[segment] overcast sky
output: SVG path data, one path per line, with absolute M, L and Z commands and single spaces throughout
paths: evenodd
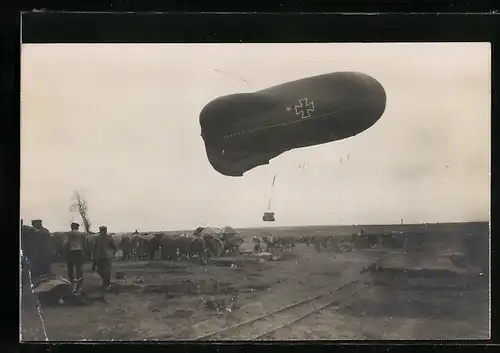
M 488 43 L 415 44 L 148 44 L 22 45 L 21 216 L 26 222 L 39 217 L 50 231 L 64 230 L 77 216 L 67 212 L 73 192 L 78 189 L 87 199 L 94 228 L 104 223 L 111 232 L 142 230 L 193 229 L 199 225 L 263 226 L 262 216 L 267 207 L 273 175 L 277 175 L 272 204 L 277 226 L 325 224 L 371 224 L 409 222 L 485 221 L 489 218 L 490 152 L 490 47 Z M 296 79 L 336 71 L 359 71 L 373 76 L 386 88 L 387 110 L 373 127 L 349 139 L 287 152 L 238 178 L 226 177 L 216 172 L 208 162 L 200 132 L 199 113 L 208 102 L 221 95 L 253 91 Z

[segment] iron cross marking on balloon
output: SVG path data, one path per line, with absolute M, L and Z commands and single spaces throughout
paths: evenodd
M 314 112 L 315 108 L 314 107 L 314 103 L 313 101 L 309 102 L 307 98 L 302 98 L 304 99 L 299 99 L 299 105 L 294 105 L 296 115 L 301 115 L 301 119 L 307 118 L 311 116 L 310 112 Z

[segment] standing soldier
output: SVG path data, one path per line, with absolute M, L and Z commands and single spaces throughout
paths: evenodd
M 257 253 L 263 252 L 262 251 L 260 243 L 260 239 L 256 236 L 254 236 L 253 241 L 255 245 L 254 246 L 254 252 Z
M 78 291 L 82 284 L 83 280 L 84 247 L 85 241 L 84 234 L 79 231 L 80 225 L 74 221 L 71 225 L 71 231 L 67 233 L 67 237 L 64 241 L 63 247 L 65 255 L 68 274 L 69 279 L 73 285 L 73 290 L 74 292 Z M 75 271 L 76 273 L 76 281 L 75 278 Z
M 122 259 L 125 260 L 129 260 L 130 258 L 130 238 L 126 235 L 124 235 L 120 243 L 120 247 L 123 253 L 123 255 Z
M 37 245 L 36 249 L 40 252 L 39 259 L 40 272 L 44 275 L 52 275 L 51 266 L 51 257 L 52 253 L 51 240 L 51 234 L 42 224 L 42 220 L 36 219 L 31 222 L 33 227 L 39 231 Z
M 102 280 L 102 286 L 104 290 L 107 290 L 109 287 L 111 279 L 111 269 L 112 259 L 114 254 L 117 250 L 114 240 L 111 236 L 107 234 L 107 226 L 99 226 L 99 234 L 95 241 L 94 250 L 94 264 L 97 268 L 97 272 Z

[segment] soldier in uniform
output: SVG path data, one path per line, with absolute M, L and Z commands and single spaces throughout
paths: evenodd
M 120 247 L 123 253 L 123 255 L 122 259 L 125 260 L 129 260 L 130 258 L 130 239 L 128 236 L 124 235 L 120 243 Z
M 260 243 L 260 239 L 256 236 L 255 235 L 253 239 L 254 245 L 254 251 L 255 253 L 259 253 L 262 252 L 261 244 Z
M 114 240 L 111 236 L 107 234 L 107 226 L 99 226 L 99 234 L 95 241 L 94 250 L 94 263 L 98 273 L 102 280 L 102 285 L 104 290 L 108 289 L 110 284 L 111 278 L 111 269 L 112 259 L 114 254 L 117 250 Z
M 79 232 L 80 225 L 74 221 L 71 225 L 71 231 L 67 233 L 67 237 L 64 241 L 63 247 L 65 255 L 68 274 L 68 278 L 74 286 L 74 291 L 76 291 L 80 288 L 83 281 L 84 248 L 85 241 L 85 237 L 83 233 Z M 75 271 L 76 273 L 76 281 L 75 278 Z
M 40 270 L 40 273 L 44 275 L 52 275 L 51 266 L 51 255 L 52 251 L 51 240 L 51 233 L 44 226 L 43 228 L 42 220 L 36 219 L 31 222 L 33 227 L 39 231 L 38 235 L 37 244 L 37 250 L 40 252 L 38 265 Z

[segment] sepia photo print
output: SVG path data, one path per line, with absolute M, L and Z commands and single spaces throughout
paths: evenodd
M 21 53 L 21 79 L 20 336 L 22 341 L 99 341 L 370 340 L 488 339 L 490 335 L 490 43 L 447 43 L 59 44 L 24 44 Z

